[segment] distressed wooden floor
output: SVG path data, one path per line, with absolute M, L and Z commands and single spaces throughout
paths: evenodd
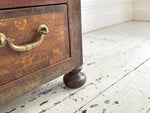
M 150 22 L 134 22 L 134 21 L 117 25 L 102 29 L 89 33 L 83 35 L 83 40 L 84 60 L 83 71 L 87 76 L 87 81 L 85 85 L 81 88 L 72 90 L 73 89 L 66 88 L 62 81 L 62 77 L 54 80 L 12 101 L 0 107 L 0 113 L 150 113 Z

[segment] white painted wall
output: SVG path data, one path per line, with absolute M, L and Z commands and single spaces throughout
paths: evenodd
M 133 19 L 136 20 L 144 20 L 148 21 L 146 20 L 150 21 L 150 0 L 133 0 L 133 11 L 134 11 L 133 15 Z
M 82 31 L 83 33 L 98 29 L 104 27 L 120 23 L 127 21 L 132 19 L 132 0 L 81 0 L 82 14 Z

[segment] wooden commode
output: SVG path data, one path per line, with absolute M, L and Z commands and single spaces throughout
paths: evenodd
M 82 46 L 81 23 L 81 13 L 80 0 L 0 0 L 0 105 L 1 105 L 25 93 L 34 89 L 39 86 L 48 82 L 64 74 L 64 83 L 69 87 L 73 88 L 77 88 L 83 85 L 86 80 L 86 76 L 81 72 L 81 67 L 83 63 L 82 58 Z

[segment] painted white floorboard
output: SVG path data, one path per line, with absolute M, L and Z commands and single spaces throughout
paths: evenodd
M 87 76 L 87 80 L 86 84 L 82 87 L 78 89 L 73 90 L 65 87 L 62 81 L 62 77 L 60 77 L 14 100 L 0 107 L 0 113 L 77 113 L 75 112 L 82 113 L 82 111 L 87 110 L 85 113 L 121 113 L 149 113 L 150 104 L 150 99 L 148 100 L 150 93 L 149 89 L 150 85 L 148 73 L 150 73 L 150 63 L 148 63 L 150 58 L 150 23 L 146 22 L 129 22 L 103 29 L 83 35 L 83 43 L 84 59 L 83 72 L 85 72 Z M 144 91 L 144 96 L 142 95 L 140 91 Z M 124 111 L 128 108 L 127 112 Z M 139 88 L 140 86 L 140 90 L 136 90 Z
M 149 70 L 150 65 L 150 61 L 148 61 L 136 70 L 131 73 L 113 86 L 114 87 L 109 88 L 107 91 L 102 94 L 98 96 L 93 100 L 77 112 L 77 113 L 81 113 L 81 111 L 86 111 L 86 113 L 148 113 L 150 109 L 150 69 Z

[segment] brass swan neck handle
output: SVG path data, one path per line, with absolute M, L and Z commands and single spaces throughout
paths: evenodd
M 11 49 L 12 49 L 16 51 L 24 52 L 25 51 L 29 51 L 40 45 L 43 41 L 44 37 L 49 33 L 49 31 L 48 27 L 44 24 L 43 24 L 39 26 L 38 30 L 38 34 L 40 38 L 39 38 L 37 42 L 35 42 L 23 45 L 15 45 L 13 44 L 14 40 L 15 39 L 7 38 L 6 37 L 3 33 L 0 33 L 0 48 L 5 46 L 7 42 Z

